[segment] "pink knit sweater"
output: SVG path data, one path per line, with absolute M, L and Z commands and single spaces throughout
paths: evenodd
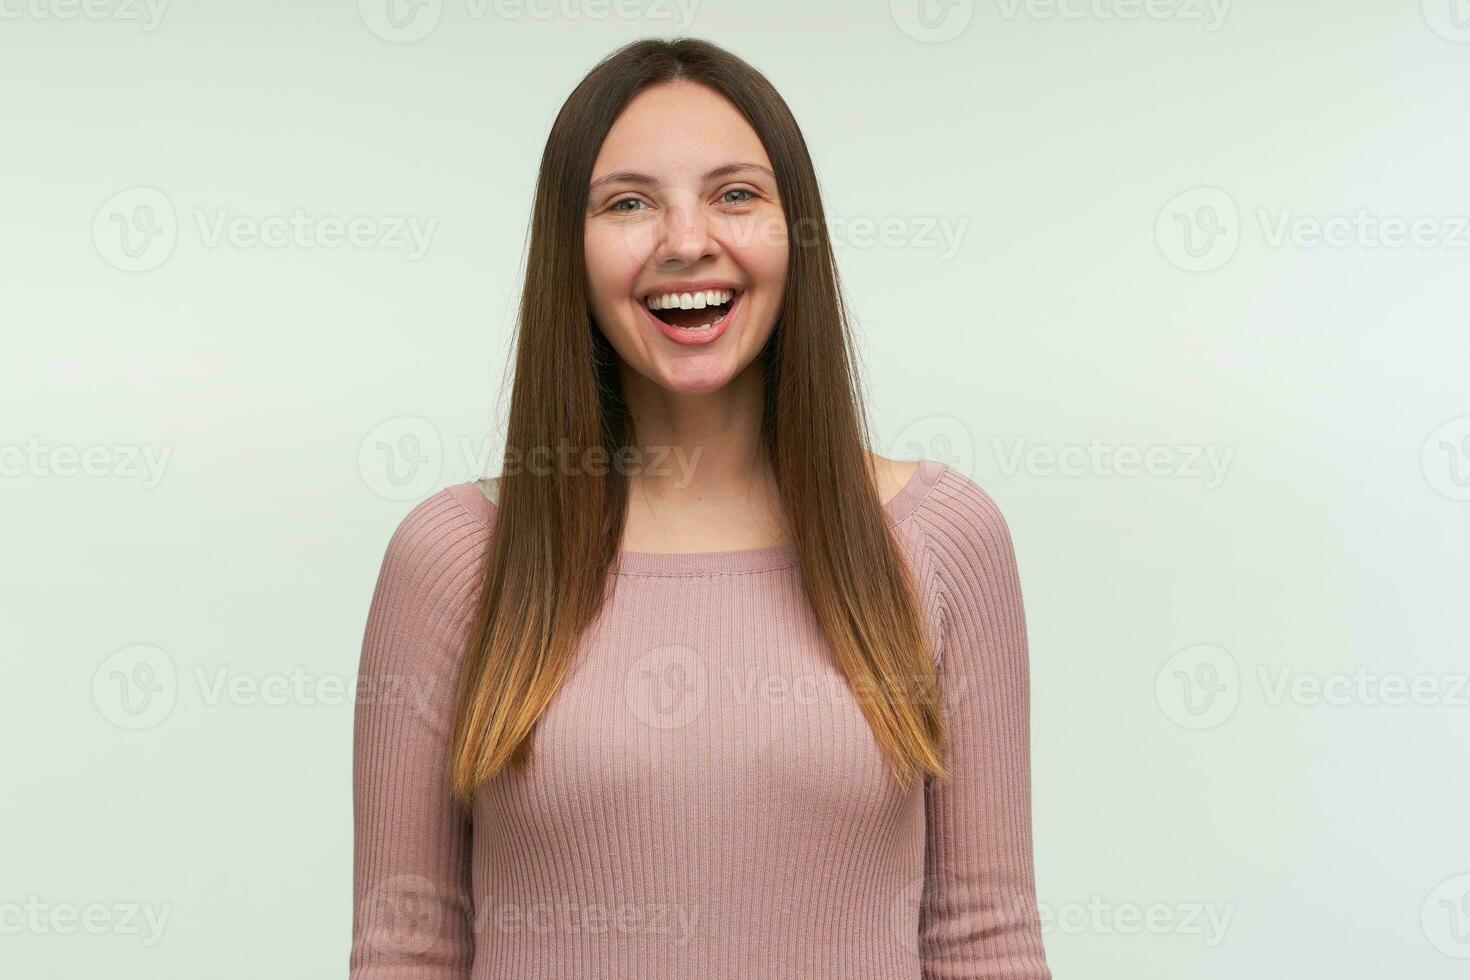
M 586 977 L 625 980 L 930 980 L 937 977 L 1048 980 L 1035 899 L 1030 818 L 1027 644 L 1016 566 L 1007 527 L 992 500 L 957 469 L 926 460 L 885 508 L 916 574 L 938 656 L 954 780 L 899 792 L 802 593 L 799 565 L 792 545 L 720 552 L 619 554 L 610 599 L 583 641 L 572 669 L 537 727 L 529 768 L 488 780 L 469 814 L 451 798 L 446 755 L 459 667 L 495 506 L 474 482 L 450 487 L 412 508 L 388 544 L 365 628 L 354 733 L 354 926 L 350 980 L 581 980 Z

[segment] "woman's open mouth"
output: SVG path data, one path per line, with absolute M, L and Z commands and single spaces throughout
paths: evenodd
M 719 288 L 694 292 L 652 294 L 644 298 L 642 305 L 647 313 L 666 335 L 677 342 L 697 344 L 710 342 L 723 332 L 744 294 L 741 290 Z

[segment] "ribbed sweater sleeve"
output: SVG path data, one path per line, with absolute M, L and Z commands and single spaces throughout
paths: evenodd
M 448 492 L 442 492 L 415 506 L 399 525 L 387 545 L 364 629 L 354 717 L 353 807 L 354 821 L 354 921 L 348 980 L 463 980 L 469 976 L 475 949 L 471 927 L 470 826 L 467 813 L 451 795 L 447 756 L 462 648 L 472 606 L 477 552 L 485 545 L 478 526 Z
M 926 787 L 926 884 L 920 924 L 924 980 L 1051 980 L 1042 943 L 1036 902 L 1032 850 L 1029 747 L 1029 694 L 1027 638 L 1017 566 L 1007 525 L 991 497 L 956 470 L 948 470 L 915 518 L 933 558 L 940 597 L 942 625 L 938 656 L 952 782 L 930 781 Z

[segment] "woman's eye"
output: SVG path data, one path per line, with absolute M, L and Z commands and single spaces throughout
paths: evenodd
M 608 210 L 614 213 L 632 214 L 642 210 L 646 210 L 645 202 L 635 197 L 627 197 L 615 201 L 608 206 Z M 721 194 L 721 203 L 730 204 L 745 204 L 755 199 L 756 193 L 746 188 L 731 188 Z M 730 195 L 737 195 L 733 200 Z

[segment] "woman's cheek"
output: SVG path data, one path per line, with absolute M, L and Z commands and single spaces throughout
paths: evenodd
M 593 293 L 594 304 L 604 304 L 609 308 L 615 304 L 619 298 L 628 295 L 636 278 L 638 267 L 626 253 L 625 244 L 621 235 L 599 229 L 587 231 L 585 252 L 588 281 Z

